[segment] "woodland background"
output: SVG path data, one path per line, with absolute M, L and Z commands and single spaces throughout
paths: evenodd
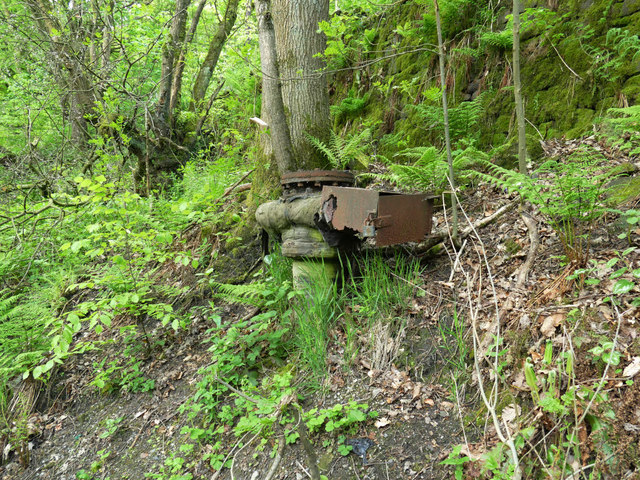
M 338 0 L 327 8 L 327 18 L 299 38 L 326 37 L 326 48 L 306 66 L 279 61 L 284 96 L 296 80 L 327 79 L 328 93 L 312 111 L 328 110 L 322 129 L 299 129 L 299 165 L 351 169 L 366 188 L 426 191 L 442 196 L 434 218 L 439 241 L 376 252 L 368 250 L 345 264 L 344 281 L 306 296 L 292 289 L 288 261 L 275 250 L 264 258 L 253 214 L 260 203 L 278 197 L 278 164 L 267 146 L 269 134 L 248 119 L 264 117 L 263 78 L 258 37 L 257 2 L 213 1 L 0 1 L 0 440 L 3 478 L 153 478 L 178 480 L 205 478 L 459 478 L 637 478 L 638 472 L 640 346 L 637 339 L 639 210 L 640 2 L 633 0 L 523 1 L 520 36 L 528 173 L 519 173 L 512 65 L 513 25 L 511 1 L 440 0 L 453 166 L 461 212 L 460 239 L 449 243 L 450 202 L 435 14 L 432 0 L 402 0 L 384 5 L 363 0 Z M 534 240 L 540 245 L 526 279 L 517 275 Z M 516 206 L 525 205 L 538 226 L 535 240 Z M 274 9 L 301 8 L 295 1 L 273 0 Z M 287 23 L 274 15 L 276 39 Z

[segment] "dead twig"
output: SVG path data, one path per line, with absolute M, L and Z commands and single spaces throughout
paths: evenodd
M 230 390 L 236 394 L 249 401 L 255 404 L 259 404 L 261 402 L 260 401 L 249 396 L 242 392 L 223 380 L 216 376 L 212 378 L 217 382 L 228 388 Z
M 518 480 L 522 479 L 522 474 L 518 455 L 514 440 L 509 429 L 500 423 L 496 409 L 498 397 L 498 382 L 499 376 L 497 372 L 498 355 L 500 336 L 500 313 L 497 294 L 485 247 L 475 227 L 466 214 L 465 209 L 461 208 L 462 213 L 469 224 L 469 228 L 473 234 L 473 238 L 479 243 L 478 256 L 486 268 L 495 310 L 496 333 L 495 338 L 496 345 L 494 363 L 492 367 L 494 371 L 494 383 L 490 395 L 493 401 L 488 397 L 484 387 L 482 373 L 478 357 L 483 354 L 480 350 L 481 342 L 477 331 L 478 313 L 478 308 L 475 308 L 471 300 L 469 304 L 469 313 L 471 321 L 474 352 L 474 368 L 477 378 L 477 383 L 481 397 L 491 419 L 497 435 L 501 442 L 508 447 L 514 467 L 513 479 Z M 462 273 L 466 279 L 466 286 L 469 299 L 473 298 L 471 287 L 474 283 L 466 270 L 462 268 Z M 454 249 L 457 248 L 452 243 Z
M 547 39 L 558 56 L 561 61 L 568 70 L 576 77 L 582 81 L 583 79 L 580 75 L 575 72 L 565 61 L 554 44 L 545 33 L 546 40 Z
M 590 410 L 594 402 L 599 396 L 599 394 L 607 380 L 607 374 L 610 368 L 613 357 L 613 353 L 617 347 L 622 321 L 622 317 L 614 300 L 612 304 L 616 313 L 617 319 L 617 328 L 612 343 L 609 357 L 600 381 L 596 390 L 591 398 L 590 402 L 584 410 L 579 420 L 576 424 L 576 428 L 583 422 Z
M 231 480 L 235 480 L 234 469 L 235 460 L 237 456 L 259 436 L 261 432 L 258 432 L 251 438 L 247 444 L 242 446 L 235 454 L 233 458 L 231 463 L 230 470 Z M 215 480 L 222 470 L 223 466 L 212 476 L 211 480 Z M 235 449 L 239 445 L 242 439 L 238 441 L 234 447 Z M 229 456 L 231 452 L 226 456 Z
M 467 217 L 467 219 L 471 225 L 458 233 L 459 240 L 465 238 L 476 231 L 475 230 L 483 227 L 493 222 L 517 205 L 518 201 L 515 200 L 501 207 L 492 214 L 479 220 L 472 224 Z M 426 239 L 415 247 L 415 253 L 424 253 L 449 238 L 449 231 L 439 231 Z
M 249 432 L 246 432 L 236 443 L 232 448 L 224 459 L 221 466 L 212 476 L 210 480 L 217 480 L 221 473 L 223 469 L 225 464 L 228 460 L 231 455 L 241 442 L 245 439 Z M 258 435 L 257 433 L 249 442 L 247 445 L 251 444 Z M 236 454 L 239 453 L 240 449 Z M 235 454 L 234 457 L 235 459 Z

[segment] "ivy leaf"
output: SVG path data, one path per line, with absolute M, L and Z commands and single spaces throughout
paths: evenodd
M 616 295 L 621 295 L 627 293 L 634 288 L 635 284 L 633 284 L 635 283 L 625 279 L 621 279 L 616 282 L 616 283 L 613 288 L 613 289 L 612 293 Z

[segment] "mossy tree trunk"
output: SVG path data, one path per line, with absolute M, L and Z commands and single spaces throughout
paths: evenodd
M 122 152 L 126 151 L 137 164 L 134 179 L 136 186 L 160 183 L 165 176 L 174 172 L 190 157 L 197 134 L 193 124 L 180 129 L 176 127 L 175 119 L 180 108 L 179 100 L 183 87 L 184 64 L 188 48 L 192 44 L 206 0 L 201 0 L 191 16 L 190 29 L 186 29 L 192 0 L 176 0 L 170 3 L 172 17 L 162 46 L 158 87 L 142 95 L 130 86 L 131 76 L 150 52 L 142 53 L 136 50 L 140 45 L 120 45 L 115 49 L 114 0 L 91 0 L 87 2 L 54 2 L 50 0 L 28 0 L 23 4 L 30 17 L 15 24 L 15 30 L 28 32 L 33 45 L 43 50 L 38 52 L 43 59 L 43 67 L 53 75 L 57 83 L 64 117 L 71 126 L 71 138 L 76 146 L 88 151 L 84 172 L 90 172 L 97 155 L 90 152 L 98 150 L 90 140 L 98 138 L 118 144 Z M 222 49 L 235 23 L 240 0 L 227 0 L 223 17 L 211 37 L 206 58 L 198 71 L 193 92 L 193 110 L 203 104 Z M 129 112 L 117 127 L 113 127 L 114 119 L 123 111 Z M 208 108 L 203 113 L 199 110 L 198 128 L 208 113 Z M 135 104 L 135 108 L 129 109 L 121 107 L 124 103 Z M 166 32 L 158 29 L 157 38 L 162 39 Z M 151 78 L 153 74 L 151 67 L 146 74 Z
M 193 91 L 192 109 L 195 111 L 202 107 L 212 76 L 227 38 L 230 34 L 236 20 L 239 0 L 229 0 L 225 10 L 224 17 L 218 25 L 215 33 L 210 42 L 206 57 L 199 71 L 194 84 Z

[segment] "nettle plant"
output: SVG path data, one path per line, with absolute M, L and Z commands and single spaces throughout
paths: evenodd
M 603 167 L 605 157 L 588 147 L 584 147 L 566 158 L 548 160 L 538 167 L 530 176 L 495 165 L 479 158 L 477 162 L 488 170 L 488 173 L 474 172 L 478 177 L 518 195 L 524 200 L 536 205 L 549 222 L 561 241 L 567 261 L 579 267 L 585 266 L 589 260 L 591 235 L 597 222 L 609 209 L 603 201 L 603 196 L 609 190 L 608 183 L 620 174 L 619 170 Z

